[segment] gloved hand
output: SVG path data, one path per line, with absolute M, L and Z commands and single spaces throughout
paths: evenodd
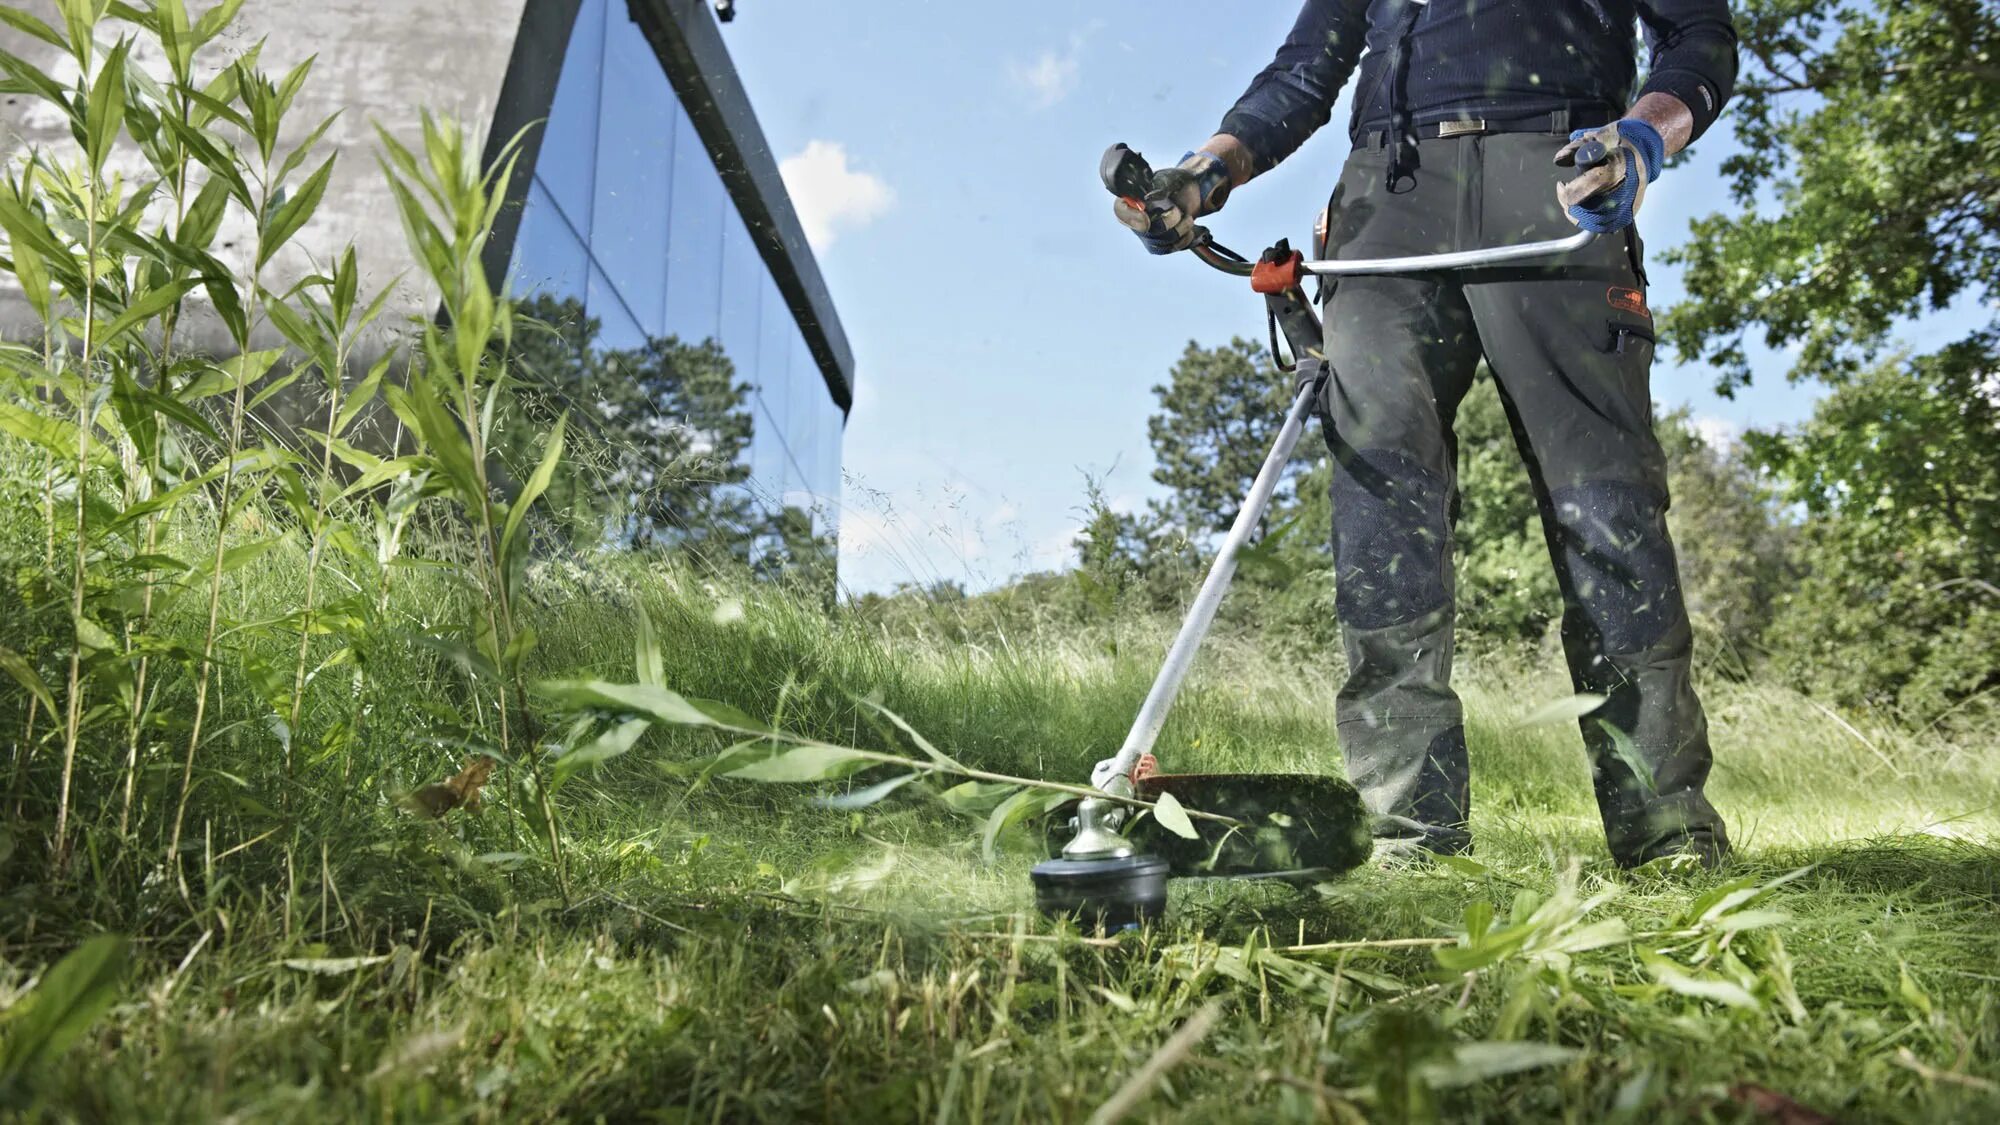
M 1147 195 L 1134 207 L 1134 201 L 1122 197 L 1114 202 L 1114 214 L 1122 224 L 1133 230 L 1151 253 L 1164 254 L 1186 249 L 1193 244 L 1195 219 L 1220 209 L 1229 192 L 1232 180 L 1227 164 L 1217 156 L 1206 152 L 1187 153 L 1179 165 L 1155 172 Z
M 1622 119 L 1597 129 L 1577 130 L 1555 157 L 1556 165 L 1583 169 L 1579 176 L 1557 184 L 1557 197 L 1570 221 L 1585 230 L 1603 234 L 1620 231 L 1631 225 L 1650 182 L 1657 178 L 1665 158 L 1665 144 L 1657 130 L 1638 119 Z

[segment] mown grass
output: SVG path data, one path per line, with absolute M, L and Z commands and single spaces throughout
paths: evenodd
M 506 778 L 490 785 L 484 810 L 433 821 L 410 814 L 402 795 L 457 768 L 461 751 L 435 735 L 469 704 L 451 661 L 409 638 L 369 652 L 374 708 L 349 757 L 304 765 L 291 794 L 275 792 L 274 746 L 227 677 L 193 812 L 192 904 L 173 892 L 152 848 L 119 838 L 88 800 L 78 863 L 56 879 L 32 845 L 52 766 L 26 757 L 0 915 L 0 1004 L 16 1002 L 42 969 L 93 931 L 132 934 L 135 954 L 118 1003 L 82 1041 L 16 1090 L 15 1111 L 43 1120 L 1085 1120 L 1153 1060 L 1176 1030 L 1214 1005 L 1212 1030 L 1130 1096 L 1139 1120 L 1759 1120 L 1751 1085 L 1847 1120 L 1986 1120 L 2000 1112 L 2000 784 L 1989 743 L 1954 743 L 1833 716 L 1799 697 L 1746 684 L 1707 685 L 1719 756 L 1713 794 L 1734 825 L 1741 857 L 1725 872 L 1616 871 L 1605 856 L 1574 731 L 1520 724 L 1535 705 L 1566 694 L 1548 659 L 1486 657 L 1465 671 L 1476 785 L 1477 864 L 1367 869 L 1311 894 L 1239 882 L 1177 885 L 1170 924 L 1110 945 L 1077 940 L 1027 913 L 1036 831 L 1017 832 L 999 863 L 981 861 L 977 828 L 910 787 L 865 814 L 824 811 L 796 789 L 701 778 L 697 764 L 724 744 L 701 730 L 662 731 L 560 794 L 574 897 L 566 905 Z M 1040 622 L 1018 634 L 960 644 L 892 634 L 776 588 L 705 577 L 662 559 L 595 556 L 540 564 L 530 581 L 542 672 L 630 680 L 635 623 L 643 606 L 662 638 L 668 684 L 832 742 L 909 749 L 857 696 L 877 699 L 968 765 L 1071 781 L 1120 739 L 1171 621 Z M 1339 770 L 1331 717 L 1337 668 L 1302 669 L 1242 634 L 1219 637 L 1162 741 L 1168 760 L 1244 770 Z M 1468 973 L 1445 968 L 1431 945 L 1291 947 L 1436 938 L 1477 947 L 1477 903 L 1523 918 L 1545 901 L 1525 944 Z M 284 548 L 242 573 L 231 621 L 293 602 L 300 567 Z M 390 616 L 415 635 L 465 593 L 421 567 L 398 577 Z M 1527 1069 L 1480 1078 L 1463 1047 L 1499 1039 L 1572 1048 Z M 1719 922 L 1689 922 L 1688 903 L 1732 880 L 1759 884 L 1811 869 Z M 1628 934 L 1566 952 L 1561 935 L 1614 919 Z M 327 677 L 307 710 L 350 706 L 341 677 Z M 80 777 L 80 793 L 110 793 L 116 773 Z M 140 801 L 165 800 L 170 787 L 155 767 Z M 1679 991 L 1664 984 L 1656 953 L 1682 968 Z M 8 548 L 17 564 L 35 553 L 18 535 Z

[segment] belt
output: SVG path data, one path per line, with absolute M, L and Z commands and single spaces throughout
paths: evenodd
M 1415 125 L 1412 131 L 1417 140 L 1447 139 L 1462 136 L 1512 134 L 1541 134 L 1567 137 L 1575 128 L 1602 125 L 1615 114 L 1580 114 L 1566 108 L 1532 116 L 1503 120 L 1476 118 L 1466 118 Z M 1356 139 L 1356 143 L 1372 149 L 1387 147 L 1392 133 L 1384 128 L 1363 131 Z

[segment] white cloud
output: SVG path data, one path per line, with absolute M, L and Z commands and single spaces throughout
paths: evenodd
M 1081 62 L 1074 50 L 1059 53 L 1053 50 L 1044 50 L 1032 64 L 1009 63 L 1010 80 L 1027 95 L 1030 103 L 1036 109 L 1047 109 L 1060 102 L 1074 89 Z
M 814 139 L 802 151 L 780 161 L 779 169 L 808 239 L 815 250 L 824 251 L 841 232 L 862 228 L 888 211 L 895 201 L 894 191 L 882 179 L 870 173 L 851 168 L 845 147 L 837 142 Z
M 1009 81 L 1025 95 L 1032 108 L 1039 110 L 1051 108 L 1069 95 L 1076 87 L 1080 71 L 1080 57 L 1088 36 L 1102 25 L 1100 20 L 1071 35 L 1065 49 L 1043 49 L 1029 65 L 1011 60 L 1007 66 Z
M 1743 428 L 1739 423 L 1717 416 L 1699 416 L 1691 419 L 1690 426 L 1701 440 L 1712 449 L 1725 450 L 1734 446 L 1743 433 Z

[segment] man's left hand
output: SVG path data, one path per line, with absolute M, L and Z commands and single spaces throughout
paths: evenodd
M 1581 174 L 1556 186 L 1558 200 L 1568 218 L 1580 228 L 1602 234 L 1619 232 L 1632 224 L 1644 197 L 1646 186 L 1658 176 L 1665 157 L 1665 143 L 1658 131 L 1644 121 L 1628 117 L 1597 129 L 1577 130 L 1555 157 L 1556 165 L 1582 169 Z

